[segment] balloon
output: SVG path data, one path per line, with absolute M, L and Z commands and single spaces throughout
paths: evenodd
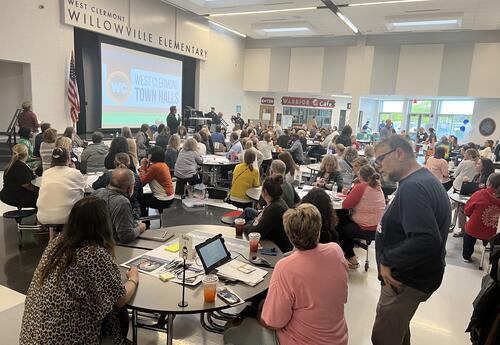
M 462 122 L 466 125 L 470 122 L 468 121 L 470 120 L 466 119 Z
M 465 126 L 461 126 L 460 129 L 460 131 L 465 132 L 466 129 Z

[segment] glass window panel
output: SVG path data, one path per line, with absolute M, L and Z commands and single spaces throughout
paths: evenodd
M 404 101 L 383 101 L 382 104 L 382 112 L 387 113 L 402 113 L 403 111 Z
M 409 112 L 416 114 L 429 114 L 431 110 L 432 101 L 418 101 L 414 103 L 412 101 L 411 106 L 411 111 Z
M 453 115 L 472 115 L 474 107 L 474 100 L 460 100 L 456 101 L 449 100 L 447 101 L 440 101 L 440 114 Z

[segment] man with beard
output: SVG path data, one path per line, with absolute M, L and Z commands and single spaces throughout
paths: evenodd
M 382 141 L 375 147 L 376 163 L 384 178 L 399 183 L 394 199 L 387 208 L 376 232 L 376 252 L 379 275 L 382 284 L 381 293 L 376 312 L 376 317 L 372 333 L 372 341 L 374 345 L 410 345 L 410 333 L 409 324 L 420 303 L 426 301 L 441 284 L 445 265 L 445 248 L 451 216 L 450 203 L 446 192 L 439 181 L 434 177 L 430 171 L 420 166 L 415 159 L 415 155 L 408 141 L 396 135 L 392 135 Z

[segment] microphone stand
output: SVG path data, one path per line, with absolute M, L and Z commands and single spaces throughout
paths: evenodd
M 185 299 L 185 282 L 186 264 L 186 260 L 188 252 L 188 251 L 186 247 L 184 247 L 182 248 L 183 260 L 183 269 L 182 288 L 182 299 L 178 304 L 178 306 L 183 308 L 188 306 L 188 302 Z

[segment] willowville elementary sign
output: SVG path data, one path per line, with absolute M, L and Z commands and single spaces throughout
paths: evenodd
M 128 17 L 116 9 L 111 9 L 105 8 L 107 1 L 90 1 L 62 0 L 64 5 L 64 20 L 66 24 L 118 38 L 160 49 L 169 51 L 203 60 L 206 60 L 208 56 L 208 51 L 206 47 L 202 47 L 194 44 L 177 40 L 173 37 L 173 33 L 164 33 L 152 32 L 135 27 L 129 25 L 130 21 Z M 200 44 L 206 44 L 206 40 Z M 113 4 L 118 2 L 115 0 Z

